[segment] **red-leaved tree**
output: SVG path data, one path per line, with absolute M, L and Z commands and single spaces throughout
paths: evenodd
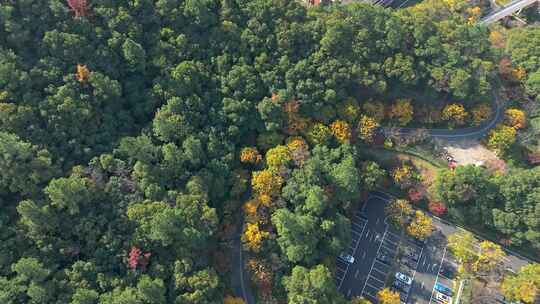
M 67 0 L 69 6 L 75 13 L 75 17 L 83 17 L 87 16 L 88 12 L 88 0 Z
M 430 202 L 428 206 L 429 210 L 429 211 L 438 216 L 441 216 L 447 213 L 448 210 L 446 205 L 444 203 L 440 202 Z
M 130 251 L 128 258 L 128 266 L 131 270 L 135 271 L 138 267 L 144 272 L 149 262 L 149 259 L 151 255 L 151 253 L 146 253 L 142 254 L 142 251 L 138 248 L 134 246 L 133 246 Z
M 415 203 L 420 201 L 423 197 L 423 195 L 418 189 L 414 188 L 410 188 L 408 191 L 408 195 L 410 200 Z

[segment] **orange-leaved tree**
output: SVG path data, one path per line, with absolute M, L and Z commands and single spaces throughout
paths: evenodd
M 340 120 L 336 120 L 331 124 L 330 128 L 333 134 L 339 142 L 344 143 L 349 141 L 351 137 L 351 130 L 349 125 L 346 121 Z
M 262 157 L 258 150 L 254 147 L 245 147 L 241 150 L 240 155 L 240 160 L 242 163 L 259 164 L 262 159 Z

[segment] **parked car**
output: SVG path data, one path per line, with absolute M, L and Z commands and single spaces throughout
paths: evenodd
M 412 278 L 400 272 L 397 272 L 395 276 L 395 278 L 407 284 L 407 285 L 411 285 L 413 280 L 412 279 Z
M 377 259 L 378 260 L 386 264 L 390 264 L 391 262 L 391 260 L 387 252 L 383 251 L 379 251 L 379 252 L 376 257 Z
M 408 292 L 410 289 L 410 285 L 408 285 L 405 283 L 399 280 L 395 280 L 392 286 L 396 289 L 404 292 Z
M 448 304 L 452 303 L 452 299 L 451 297 L 444 294 L 440 292 L 436 292 L 435 297 L 435 298 L 438 302 Z
M 340 253 L 339 258 L 351 264 L 354 263 L 355 260 L 354 257 L 348 254 L 341 254 Z
M 407 293 L 400 292 L 399 295 L 400 293 L 400 301 L 403 303 L 405 303 L 407 299 Z
M 447 278 L 452 279 L 454 278 L 455 274 L 455 269 L 450 265 L 446 264 L 442 266 L 439 272 L 439 274 Z
M 411 269 L 415 269 L 417 262 L 416 262 L 411 259 L 407 257 L 406 257 L 402 259 L 402 264 L 403 264 L 411 268 Z
M 452 296 L 453 291 L 452 290 L 452 289 L 440 283 L 436 283 L 434 287 L 435 289 L 435 290 L 448 296 Z
M 411 251 L 405 251 L 404 254 L 405 256 L 410 258 L 415 261 L 418 261 L 419 257 L 420 256 L 416 253 Z

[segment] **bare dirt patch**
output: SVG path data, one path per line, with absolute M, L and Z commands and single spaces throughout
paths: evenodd
M 489 150 L 485 147 L 477 140 L 460 140 L 462 141 L 442 142 L 440 143 L 443 148 L 452 156 L 459 165 L 468 165 L 470 164 L 479 166 L 483 165 L 489 167 L 494 164 L 499 164 L 502 160 L 493 152 Z

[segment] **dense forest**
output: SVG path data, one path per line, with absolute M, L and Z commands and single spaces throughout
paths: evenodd
M 230 281 L 224 262 L 223 245 L 246 216 L 242 240 L 251 254 L 248 263 L 261 298 L 296 303 L 339 303 L 346 301 L 337 293 L 331 271 L 332 258 L 346 247 L 350 239 L 349 212 L 358 206 L 360 193 L 373 189 L 386 174 L 378 164 L 362 159 L 358 150 L 373 140 L 375 129 L 382 124 L 406 125 L 415 117 L 425 117 L 423 109 L 441 106 L 441 102 L 458 102 L 470 109 L 490 103 L 500 52 L 493 49 L 489 29 L 470 22 L 477 14 L 461 1 L 428 1 L 429 5 L 396 11 L 363 4 L 308 8 L 293 0 L 66 0 L 1 0 L 0 9 L 0 303 L 87 303 L 222 303 Z M 537 170 L 520 169 L 511 179 L 484 178 L 479 168 L 456 178 L 441 176 L 437 185 L 441 200 L 459 209 L 474 200 L 474 213 L 469 214 L 510 236 L 515 243 L 540 247 L 540 176 Z M 533 37 L 538 41 L 538 29 L 514 34 L 509 38 L 510 58 L 529 73 L 524 83 L 529 95 L 540 95 L 539 63 L 519 49 Z M 463 191 L 485 192 L 494 194 L 479 200 Z M 460 124 L 459 113 L 446 115 Z

